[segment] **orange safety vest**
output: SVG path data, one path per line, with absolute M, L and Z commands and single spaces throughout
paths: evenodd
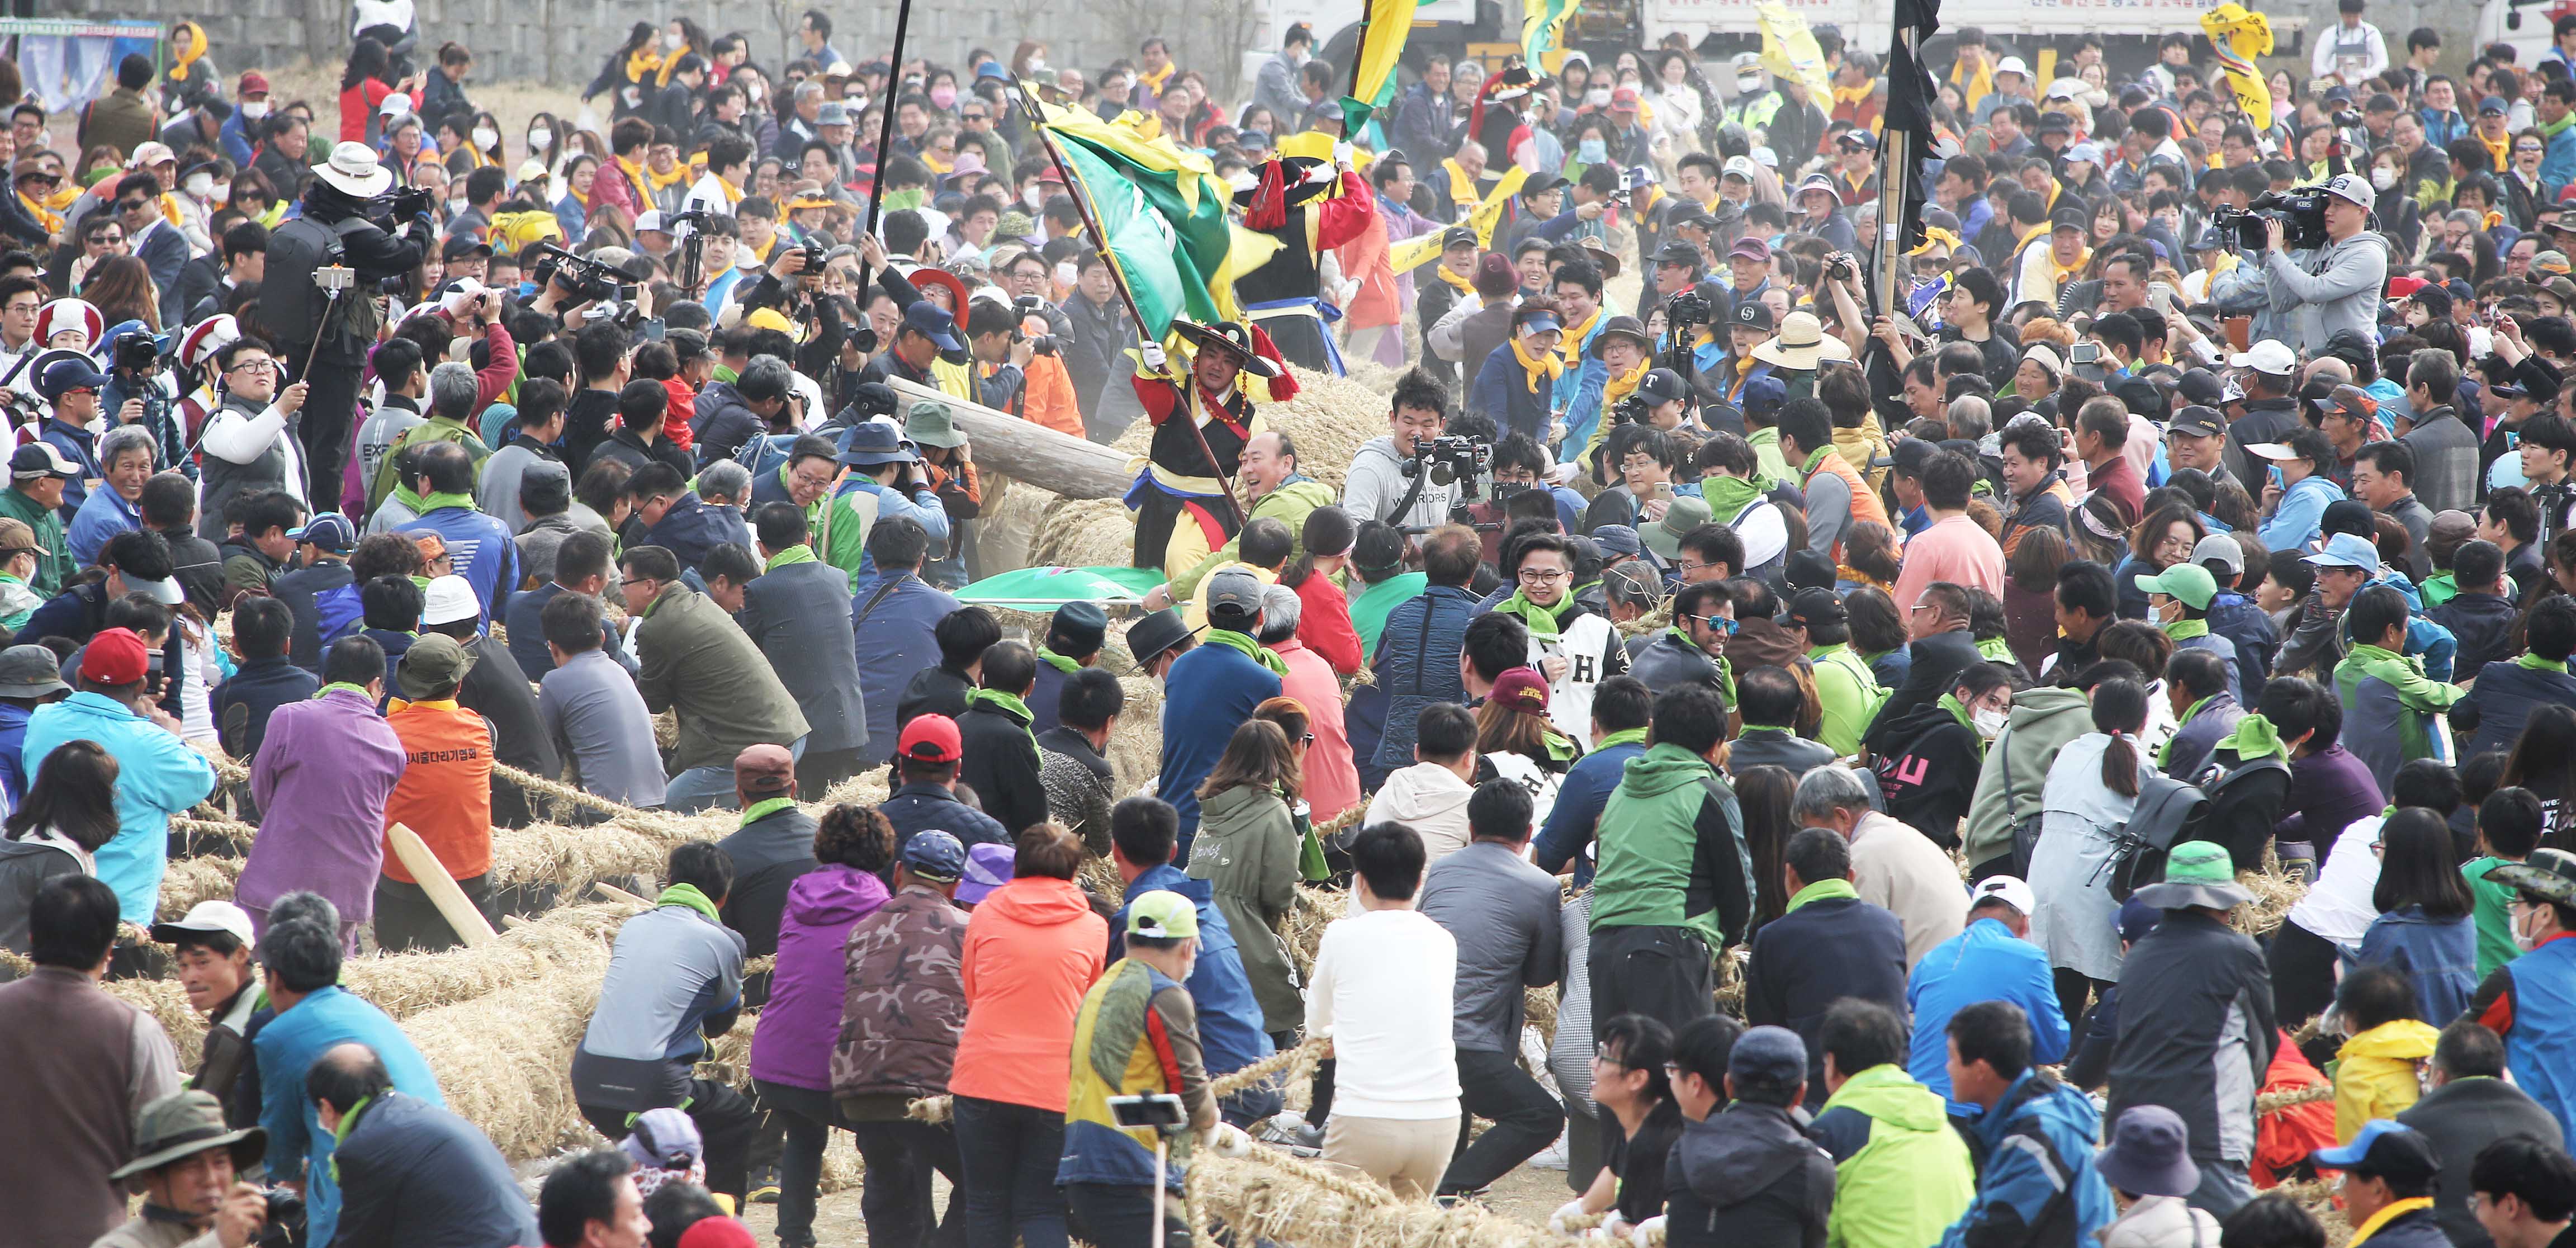
M 390 701 L 385 721 L 393 728 L 405 752 L 406 768 L 387 802 L 387 828 L 398 821 L 417 833 L 454 878 L 466 881 L 488 873 L 491 866 L 491 780 L 494 761 L 491 726 L 478 712 L 462 709 L 455 700 L 411 702 Z M 382 873 L 388 878 L 405 883 L 417 883 L 387 843 Z

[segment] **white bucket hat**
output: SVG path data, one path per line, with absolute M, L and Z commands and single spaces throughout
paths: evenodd
M 356 198 L 367 199 L 383 194 L 392 185 L 393 173 L 382 166 L 376 152 L 363 143 L 344 141 L 335 145 L 326 164 L 315 170 L 316 175 L 335 188 Z

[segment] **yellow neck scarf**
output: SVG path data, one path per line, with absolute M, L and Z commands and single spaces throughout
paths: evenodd
M 661 59 L 656 76 L 656 86 L 667 86 L 677 63 L 692 51 L 690 45 L 683 43 L 680 47 L 671 51 L 668 56 Z
M 39 203 L 30 199 L 22 191 L 18 197 L 21 203 L 47 230 L 49 234 L 59 236 L 65 228 L 65 222 L 60 216 Z
M 2049 261 L 2054 272 L 2054 279 L 2061 284 L 2067 282 L 2086 267 L 2092 258 L 2092 249 L 2088 247 L 2083 250 L 2076 261 L 2071 264 L 2062 265 L 2057 263 L 2052 250 L 2049 256 Z
M 185 225 L 178 196 L 171 192 L 164 192 L 159 198 L 162 214 L 167 222 L 174 227 Z
M 657 44 L 650 43 L 627 57 L 625 73 L 630 83 L 640 85 L 647 76 L 652 74 L 664 64 Z
M 2508 167 L 2509 150 L 2512 138 L 2509 133 L 2505 139 L 2489 141 L 2482 134 L 2477 134 L 2479 140 L 2489 152 L 2494 168 L 2501 170 Z
M 567 184 L 566 192 L 586 214 L 591 205 L 591 197 Z
M 2041 238 L 2048 234 L 2052 228 L 2048 223 L 2042 222 L 2031 227 L 2021 233 L 2015 244 L 2014 251 L 2018 253 L 2029 245 L 2034 239 Z
M 1157 97 L 1163 93 L 1165 83 L 1169 81 L 1177 67 L 1176 62 L 1167 63 L 1160 74 L 1154 74 L 1140 68 L 1135 71 L 1138 80 L 1148 86 Z
M 722 192 L 725 196 L 728 204 L 737 204 L 745 197 L 745 191 L 735 186 L 727 179 L 719 174 L 716 179 Z
M 1543 353 L 1534 359 L 1523 346 L 1525 339 L 1516 337 L 1510 340 L 1509 345 L 1516 360 L 1525 370 L 1528 391 L 1533 394 L 1539 393 L 1539 381 L 1542 373 L 1552 382 L 1564 373 L 1565 361 L 1555 352 Z
M 687 166 L 675 162 L 670 172 L 666 174 L 652 172 L 649 167 L 644 167 L 642 187 L 649 193 L 656 193 L 678 184 L 688 176 Z
M 1650 361 L 1641 361 L 1626 377 L 1612 376 L 1605 381 L 1601 406 L 1606 410 L 1613 407 L 1636 389 L 1649 369 Z
M 1435 265 L 1435 271 L 1441 280 L 1461 293 L 1470 295 L 1474 293 L 1472 282 L 1467 278 L 1460 276 L 1443 265 Z
M 67 208 L 79 198 L 85 189 L 74 179 L 65 177 L 56 189 L 44 202 L 49 209 L 59 212 Z
M 1993 75 L 1991 66 L 1981 58 L 1972 77 L 1968 75 L 1966 63 L 1962 61 L 1955 63 L 1949 81 L 1961 88 L 1964 106 L 1972 111 L 1993 88 Z
M 768 260 L 771 254 L 777 250 L 781 237 L 780 233 L 773 231 L 769 241 L 763 246 L 749 249 L 755 258 L 764 263 Z
M 2400 1199 L 2383 1207 L 2363 1223 L 2356 1231 L 2348 1248 L 2357 1248 L 2395 1218 L 2416 1210 L 2430 1208 L 2435 1203 L 2430 1197 Z
M 1475 187 L 1476 180 L 1467 174 L 1455 158 L 1443 160 L 1442 167 L 1449 176 L 1449 192 L 1453 204 L 1462 207 L 1474 204 L 1478 198 Z
M 1559 354 L 1561 358 L 1571 359 L 1581 352 L 1589 335 L 1602 319 L 1604 310 L 1597 305 L 1593 312 L 1581 323 L 1567 328 L 1560 342 Z
M 1874 94 L 1876 84 L 1870 83 L 1857 87 L 1847 88 L 1839 86 L 1831 86 L 1831 97 L 1836 106 L 1850 105 L 1856 108 Z

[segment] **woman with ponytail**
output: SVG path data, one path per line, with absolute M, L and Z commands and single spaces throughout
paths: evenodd
M 2047 952 L 2067 1018 L 2078 1018 L 2094 993 L 2118 978 L 2121 954 L 2116 919 L 2120 904 L 2110 892 L 2122 831 L 2134 813 L 2143 778 L 2155 773 L 2140 738 L 2148 717 L 2146 685 L 2125 675 L 2093 683 L 2090 699 L 2093 730 L 2064 745 L 2050 766 L 2043 794 L 2043 825 L 2031 862 L 2029 883 L 2039 900 L 2030 938 Z

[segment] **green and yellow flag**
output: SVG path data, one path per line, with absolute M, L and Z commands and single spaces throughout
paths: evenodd
M 1352 92 L 1340 102 L 1345 114 L 1345 137 L 1356 137 L 1369 117 L 1392 103 L 1396 82 L 1395 68 L 1409 36 L 1418 0 L 1368 0 L 1368 11 L 1362 31 Z
M 1578 0 L 1525 0 L 1525 18 L 1522 36 L 1522 58 L 1533 74 L 1553 74 L 1560 68 L 1564 55 L 1561 45 L 1564 30 L 1578 6 Z
M 1149 336 L 1160 341 L 1175 317 L 1199 321 L 1236 320 L 1241 316 L 1227 273 L 1236 238 L 1225 217 L 1232 193 L 1206 157 L 1179 147 L 1166 137 L 1145 139 L 1133 127 L 1104 121 L 1088 111 L 1040 105 L 1043 131 L 1059 152 L 1103 231 L 1100 248 L 1128 285 Z

